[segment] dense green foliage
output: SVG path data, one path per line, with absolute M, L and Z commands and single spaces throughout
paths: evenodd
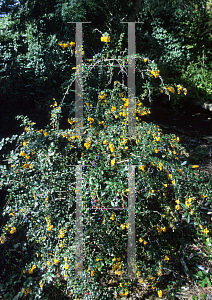
M 71 126 L 67 129 L 60 129 L 60 122 L 64 100 L 56 99 L 51 105 L 51 124 L 39 130 L 27 117 L 20 116 L 24 129 L 21 135 L 3 139 L 1 143 L 1 149 L 9 142 L 17 141 L 16 146 L 5 158 L 6 164 L 1 166 L 1 186 L 6 187 L 8 192 L 7 201 L 3 214 L 7 221 L 2 228 L 1 245 L 11 276 L 7 280 L 4 288 L 6 300 L 17 296 L 24 298 L 24 294 L 29 299 L 44 299 L 50 286 L 56 283 L 62 285 L 63 298 L 68 295 L 74 299 L 116 299 L 122 296 L 131 296 L 142 290 L 146 283 L 160 298 L 165 287 L 167 296 L 171 297 L 174 286 L 182 283 L 185 273 L 188 280 L 196 281 L 198 270 L 193 260 L 186 260 L 187 270 L 184 266 L 186 258 L 190 252 L 195 253 L 192 245 L 199 238 L 208 248 L 208 254 L 211 258 L 209 249 L 211 242 L 210 225 L 202 214 L 201 207 L 211 201 L 211 180 L 209 176 L 199 174 L 192 169 L 199 166 L 188 166 L 183 162 L 187 160 L 188 155 L 175 135 L 164 135 L 158 126 L 142 121 L 142 117 L 151 112 L 143 103 L 148 96 L 148 90 L 154 90 L 156 86 L 168 94 L 169 90 L 163 82 L 155 63 L 137 55 L 137 70 L 144 74 L 143 92 L 137 100 L 136 114 L 137 126 L 137 138 L 127 138 L 128 110 L 127 87 L 116 81 L 106 88 L 102 71 L 98 72 L 98 82 L 95 96 L 93 87 L 88 83 L 94 65 L 107 63 L 109 69 L 109 59 L 101 55 L 89 62 L 83 74 L 84 90 L 87 99 L 84 105 L 84 136 L 76 136 L 74 126 L 75 120 L 73 115 L 65 121 Z M 135 165 L 136 195 L 135 213 L 136 241 L 136 279 L 126 279 L 127 271 L 127 259 L 126 254 L 128 219 L 126 209 L 127 205 L 128 179 L 129 165 Z M 83 182 L 82 186 L 83 204 L 83 232 L 84 236 L 83 263 L 84 267 L 82 280 L 75 277 L 75 239 L 76 179 L 75 166 L 79 164 L 83 165 Z M 127 57 L 122 52 L 113 50 L 107 45 L 104 49 L 105 55 L 109 55 L 115 61 L 119 60 L 126 61 Z M 202 280 L 209 279 L 211 274 L 204 273 Z M 117 206 L 124 209 L 114 211 Z M 17 255 L 12 254 L 15 248 Z M 146 297 L 144 289 L 142 296 Z
M 127 78 L 122 82 L 122 75 L 109 66 L 109 62 L 127 63 L 127 53 L 123 50 L 128 47 L 127 24 L 119 24 L 119 20 L 126 21 L 134 15 L 133 6 L 137 1 L 59 1 L 24 1 L 13 10 L 8 8 L 9 15 L 0 20 L 1 66 L 0 90 L 4 114 L 1 123 L 2 136 L 7 136 L 6 132 L 16 115 L 22 127 L 19 134 L 4 138 L 0 141 L 1 161 L 0 187 L 7 192 L 1 228 L 0 246 L 6 266 L 6 277 L 1 288 L 5 299 L 59 299 L 116 299 L 122 296 L 131 297 L 139 291 L 145 300 L 151 291 L 155 297 L 165 295 L 171 300 L 174 290 L 187 280 L 210 285 L 211 274 L 197 269 L 198 258 L 188 259 L 190 254 L 197 254 L 193 244 L 201 242 L 207 251 L 208 259 L 211 259 L 211 229 L 210 216 L 204 213 L 204 208 L 211 206 L 211 177 L 196 170 L 197 166 L 187 165 L 189 155 L 174 134 L 164 135 L 159 127 L 152 123 L 144 122 L 143 117 L 151 113 L 148 105 L 157 98 L 171 102 L 174 109 L 182 114 L 184 106 L 201 98 L 211 101 L 211 46 L 210 29 L 212 16 L 210 1 L 158 1 L 144 0 L 136 16 L 144 23 L 136 24 L 136 62 L 136 104 L 137 138 L 127 137 L 128 117 Z M 71 74 L 75 64 L 75 25 L 66 22 L 91 21 L 83 26 L 83 86 L 84 136 L 75 136 L 74 85 L 76 73 Z M 129 165 L 135 165 L 136 222 L 136 280 L 127 280 L 127 232 L 128 224 L 127 211 L 128 175 Z M 75 278 L 75 246 L 76 174 L 74 165 L 82 164 L 83 182 L 82 186 L 83 204 L 84 262 L 83 279 Z M 111 41 L 103 46 L 100 37 L 105 31 L 110 35 Z M 12 150 L 8 152 L 8 142 L 12 143 Z M 115 73 L 108 86 L 109 76 Z M 100 67 L 107 64 L 108 71 Z M 124 210 L 114 210 L 119 206 Z

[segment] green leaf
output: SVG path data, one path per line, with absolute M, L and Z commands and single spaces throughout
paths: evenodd
M 184 203 L 180 203 L 180 205 L 185 209 L 183 210 L 188 210 L 188 208 Z

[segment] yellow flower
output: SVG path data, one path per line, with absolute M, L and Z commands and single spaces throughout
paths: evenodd
M 59 260 L 58 259 L 54 259 L 55 264 L 58 264 L 59 262 Z
M 208 196 L 203 194 L 202 194 L 200 195 L 202 198 L 206 198 Z
M 146 57 L 144 60 L 145 64 L 148 60 Z
M 125 224 L 121 224 L 122 231 L 123 230 L 125 229 Z
M 186 201 L 185 200 L 185 205 L 189 208 L 190 207 L 190 203 Z
M 181 209 L 180 208 L 180 205 L 176 205 L 175 208 L 177 210 Z
M 110 37 L 108 37 L 102 36 L 101 39 L 102 42 L 110 42 Z
M 115 111 L 116 109 L 115 105 L 114 107 L 113 105 L 111 111 Z
M 107 145 L 107 140 L 104 140 L 103 143 L 105 145 Z
M 94 276 L 95 271 L 91 270 L 91 276 Z
M 39 283 L 41 289 L 42 287 L 43 289 L 43 284 L 41 280 Z
M 65 235 L 63 231 L 61 230 L 58 232 L 60 233 L 58 237 L 60 238 L 64 238 Z
M 198 168 L 200 166 L 198 165 L 193 165 L 192 168 Z
M 44 136 L 48 136 L 48 133 L 46 132 L 44 132 Z
M 169 261 L 170 260 L 168 256 L 165 256 L 164 260 Z
M 12 234 L 16 232 L 16 227 L 12 227 L 10 231 L 10 234 Z
M 53 227 L 53 225 L 52 225 L 48 227 L 48 231 L 52 231 L 51 230 Z
M 162 296 L 162 291 L 160 290 L 159 289 L 158 294 L 159 298 L 163 297 Z
M 164 227 L 162 228 L 163 232 L 166 232 L 166 227 Z
M 209 231 L 206 227 L 203 231 L 206 235 L 210 232 Z
M 69 269 L 69 265 L 67 264 L 66 263 L 64 267 L 66 270 Z
M 111 142 L 109 145 L 109 147 L 111 152 L 114 152 L 115 148 Z
M 70 42 L 71 47 L 72 46 L 75 46 L 75 42 Z
M 114 212 L 110 218 L 112 220 L 114 220 L 114 215 L 115 217 Z
M 145 246 L 147 243 L 147 241 L 142 242 L 144 243 Z
M 139 242 L 142 243 L 143 241 L 143 239 L 141 238 L 139 238 Z
M 47 263 L 48 267 L 50 264 L 50 262 L 48 260 Z
M 139 170 L 140 168 L 143 172 L 145 168 L 145 165 L 141 165 L 143 166 L 139 166 Z
M 91 122 L 89 123 L 93 123 L 94 121 L 94 119 L 89 117 L 86 119 Z
M 176 200 L 175 202 L 179 205 L 180 204 L 180 200 Z
M 175 93 L 175 91 L 174 87 L 168 87 L 167 89 L 173 93 Z
M 87 148 L 85 149 L 89 149 L 91 145 L 91 141 L 89 141 L 85 143 L 84 142 L 84 146 Z
M 158 227 L 155 229 L 159 232 L 157 233 L 162 233 L 162 228 Z
M 97 257 L 96 261 L 100 261 L 99 257 L 98 259 Z
M 19 156 L 20 155 L 21 156 L 25 156 L 26 155 L 25 152 L 20 152 Z
M 159 151 L 156 147 L 155 149 L 155 153 L 158 153 Z
M 115 159 L 111 160 L 111 165 L 114 165 L 115 163 Z
M 174 186 L 175 184 L 175 180 L 173 180 L 171 181 Z

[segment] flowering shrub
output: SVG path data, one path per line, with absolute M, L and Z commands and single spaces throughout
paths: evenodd
M 12 275 L 5 285 L 5 299 L 11 299 L 18 294 L 23 300 L 26 294 L 29 299 L 44 299 L 45 292 L 49 287 L 62 282 L 64 295 L 77 299 L 117 299 L 123 296 L 132 297 L 138 291 L 145 293 L 144 288 L 149 286 L 157 296 L 162 297 L 162 289 L 186 274 L 191 280 L 196 271 L 195 265 L 192 260 L 185 262 L 188 252 L 192 252 L 192 245 L 198 237 L 209 246 L 211 242 L 210 224 L 202 216 L 201 207 L 206 203 L 211 204 L 211 178 L 199 173 L 185 162 L 188 156 L 178 137 L 173 134 L 164 135 L 158 125 L 142 121 L 142 117 L 152 112 L 143 103 L 146 97 L 150 98 L 153 90 L 152 80 L 158 80 L 158 87 L 168 92 L 156 64 L 137 55 L 136 68 L 145 80 L 143 92 L 136 101 L 136 137 L 127 137 L 128 115 L 127 87 L 116 80 L 111 88 L 97 89 L 97 98 L 92 98 L 92 89 L 85 84 L 84 123 L 84 136 L 75 136 L 74 117 L 68 118 L 70 129 L 60 129 L 61 109 L 64 103 L 65 95 L 59 105 L 53 98 L 50 124 L 44 129 L 38 129 L 27 116 L 17 116 L 22 122 L 24 129 L 21 135 L 3 139 L 0 144 L 0 150 L 8 142 L 16 141 L 15 149 L 5 156 L 6 164 L 1 165 L 1 176 L 0 187 L 7 187 L 8 195 L 3 214 L 8 219 L 1 229 L 1 247 Z M 136 196 L 135 215 L 136 241 L 136 279 L 127 279 L 127 234 L 129 226 L 127 214 L 128 186 L 128 165 L 135 165 L 135 192 Z M 75 266 L 76 172 L 76 166 L 82 164 L 83 234 L 84 238 L 82 279 L 75 276 Z M 100 55 L 84 68 L 83 77 L 85 81 L 96 64 L 107 63 L 112 74 L 111 61 L 126 62 L 126 57 L 117 57 L 107 48 L 108 52 Z M 105 57 L 109 52 L 112 58 Z M 182 268 L 187 262 L 187 268 Z

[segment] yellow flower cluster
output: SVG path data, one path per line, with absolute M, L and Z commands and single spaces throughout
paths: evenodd
M 209 231 L 206 227 L 203 231 L 206 235 L 210 232 Z
M 29 270 L 29 274 L 33 274 L 33 272 L 36 267 L 36 265 L 33 265 L 31 269 Z
M 175 90 L 173 86 L 169 86 L 171 87 L 166 87 L 170 92 L 175 93 Z
M 181 85 L 177 85 L 177 90 L 178 94 L 184 93 L 182 94 L 187 95 L 187 89 L 182 87 Z
M 23 157 L 25 156 L 27 160 L 28 159 L 31 158 L 24 152 L 20 152 L 20 154 L 19 155 Z
M 104 36 L 101 37 L 101 42 L 110 42 L 110 37 Z
M 190 197 L 191 198 L 186 199 L 188 198 L 185 198 L 185 205 L 189 208 L 190 207 L 190 203 L 191 203 L 193 199 Z
M 26 295 L 32 291 L 31 288 L 27 288 L 26 290 L 24 289 L 21 291 Z
M 111 165 L 114 165 L 115 163 L 115 159 L 111 160 Z
M 87 148 L 85 149 L 89 149 L 91 145 L 91 140 L 85 143 L 84 142 L 84 146 Z
M 156 70 L 152 70 L 151 73 L 151 77 L 154 76 L 156 78 L 160 77 L 159 76 L 159 70 L 154 71 Z
M 115 111 L 116 109 L 116 107 L 114 106 L 112 106 L 111 112 Z
M 89 117 L 88 118 L 87 120 L 91 123 L 95 122 L 94 121 L 94 119 Z
M 137 112 L 139 116 L 144 116 L 148 114 L 151 114 L 151 111 L 149 109 L 143 108 L 143 109 L 141 112 L 140 108 Z
M 59 46 L 60 46 L 64 49 L 65 48 L 69 48 L 70 46 L 74 46 L 75 44 L 75 42 L 70 42 L 70 44 L 59 42 Z
M 64 238 L 65 235 L 63 230 L 61 229 L 59 230 L 59 234 L 58 238 Z
M 162 291 L 160 289 L 158 292 L 158 297 L 161 298 L 162 296 Z
M 26 164 L 26 163 L 22 166 L 24 169 L 28 168 L 32 168 L 32 165 L 30 164 Z
M 49 215 L 48 217 L 45 217 L 45 218 L 47 222 L 48 227 L 48 231 L 51 231 L 52 227 L 53 229 L 53 224 L 52 226 L 49 219 Z
M 157 227 L 156 229 L 158 232 L 159 233 L 166 232 L 166 227 Z
M 72 125 L 75 121 L 76 120 L 71 121 L 68 117 L 68 123 Z
M 43 287 L 43 283 L 42 279 L 39 283 L 40 288 L 42 289 Z
M 129 228 L 129 224 L 121 224 L 122 231 L 123 230 L 126 228 Z
M 0 237 L 1 244 L 5 244 L 4 243 L 6 239 L 6 238 L 7 237 L 4 236 Z
M 121 258 L 117 258 L 117 261 L 119 261 L 115 264 L 113 264 L 112 271 L 114 271 L 116 275 L 121 275 L 122 273 L 121 269 L 122 267 L 120 262 Z
M 48 231 L 52 231 L 51 230 L 53 227 L 53 225 L 51 225 L 48 227 Z
M 115 214 L 114 212 L 113 212 L 110 218 L 112 220 L 114 220 Z
M 23 146 L 27 146 L 26 145 L 28 142 L 29 141 L 24 141 L 23 144 Z
M 142 241 L 145 246 L 147 243 L 147 241 L 145 241 L 141 238 L 139 238 L 139 242 L 142 243 Z
M 120 292 L 119 291 L 120 296 L 127 296 L 129 292 L 128 293 L 127 289 L 124 289 L 124 293 Z
M 59 262 L 59 260 L 58 259 L 54 259 L 55 264 L 58 264 Z
M 109 145 L 109 147 L 111 152 L 114 152 L 115 148 L 111 142 Z
M 145 164 L 140 166 L 139 165 L 139 170 L 140 168 L 143 172 L 146 166 Z
M 100 94 L 98 98 L 100 100 L 101 99 L 102 100 L 108 95 L 103 92 L 101 92 L 101 96 Z
M 16 231 L 16 227 L 12 227 L 10 230 L 10 234 L 14 234 Z

